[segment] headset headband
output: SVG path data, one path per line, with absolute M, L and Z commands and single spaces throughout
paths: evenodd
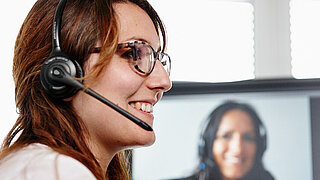
M 56 53 L 61 52 L 60 42 L 61 28 L 62 19 L 63 11 L 65 7 L 66 3 L 67 0 L 60 0 L 60 1 L 56 9 L 54 16 L 52 32 L 52 52 L 50 53 Z

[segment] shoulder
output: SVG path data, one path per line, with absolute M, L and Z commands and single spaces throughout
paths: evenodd
M 81 163 L 75 159 L 52 150 L 52 149 L 47 146 L 40 144 L 32 144 L 28 146 L 10 154 L 6 157 L 0 161 L 0 179 L 95 179 L 93 175 L 89 169 L 88 169 Z
M 275 180 L 275 179 L 271 173 L 263 168 L 256 170 L 251 172 L 250 174 L 243 178 L 241 179 L 245 180 L 249 179 L 249 180 L 253 179 L 252 180 L 260 179 L 258 180 Z
M 269 171 L 266 171 L 265 179 L 268 180 L 275 180 L 275 179 Z

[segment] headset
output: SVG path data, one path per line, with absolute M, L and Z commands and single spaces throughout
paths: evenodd
M 54 18 L 52 30 L 52 50 L 49 56 L 45 61 L 42 66 L 41 70 L 40 75 L 41 82 L 46 92 L 53 97 L 57 99 L 63 99 L 71 97 L 81 89 L 76 87 L 75 87 L 64 82 L 60 82 L 59 78 L 60 79 L 64 79 L 66 77 L 62 77 L 62 74 L 69 75 L 72 77 L 83 78 L 83 72 L 81 67 L 76 60 L 72 60 L 61 50 L 60 43 L 60 34 L 61 34 L 60 30 L 62 18 L 63 11 L 66 4 L 66 0 L 61 0 L 58 5 L 55 13 Z
M 46 92 L 52 97 L 56 99 L 65 99 L 71 97 L 81 90 L 105 104 L 129 119 L 135 123 L 142 128 L 148 131 L 154 131 L 149 125 L 113 103 L 102 96 L 96 92 L 89 88 L 85 88 L 81 81 L 75 80 L 75 78 L 83 78 L 83 71 L 79 63 L 75 60 L 71 60 L 61 49 L 60 45 L 61 25 L 63 13 L 67 0 L 60 0 L 57 7 L 54 15 L 52 31 L 52 50 L 48 58 L 44 62 L 41 68 L 40 75 L 40 80 L 42 85 Z

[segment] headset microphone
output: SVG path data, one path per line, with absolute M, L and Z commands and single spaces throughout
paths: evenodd
M 89 88 L 85 88 L 82 82 L 76 80 L 73 78 L 81 78 L 83 74 L 81 66 L 74 60 L 69 59 L 67 55 L 61 50 L 59 40 L 60 34 L 61 20 L 63 12 L 66 2 L 66 0 L 60 0 L 55 13 L 54 17 L 52 33 L 52 51 L 49 56 L 45 61 L 41 68 L 40 77 L 41 83 L 47 93 L 53 97 L 59 99 L 64 99 L 73 96 L 77 91 L 81 90 L 103 103 L 107 105 L 127 118 L 135 123 L 142 128 L 148 131 L 154 131 L 149 125 L 113 103 L 102 96 L 96 92 Z
M 52 68 L 48 75 L 49 75 L 51 79 L 55 82 L 67 85 L 76 88 L 74 89 L 82 90 L 93 97 L 112 108 L 135 123 L 144 129 L 148 131 L 152 131 L 152 128 L 147 124 L 141 120 L 113 103 L 102 96 L 96 92 L 89 88 L 85 88 L 85 86 L 80 82 L 76 80 L 67 73 L 62 66 L 57 66 Z

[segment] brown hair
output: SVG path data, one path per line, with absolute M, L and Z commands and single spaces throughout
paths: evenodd
M 38 0 L 32 8 L 24 21 L 17 37 L 14 51 L 13 66 L 13 75 L 15 86 L 15 94 L 16 104 L 19 116 L 15 124 L 6 137 L 2 145 L 1 154 L 0 158 L 4 157 L 8 154 L 29 144 L 34 143 L 41 143 L 47 145 L 58 152 L 72 157 L 78 160 L 82 163 L 94 174 L 97 179 L 129 179 L 127 163 L 123 152 L 117 153 L 110 163 L 106 172 L 104 172 L 85 142 L 85 137 L 88 132 L 83 122 L 78 117 L 70 103 L 52 98 L 45 93 L 40 81 L 40 71 L 42 64 L 50 54 L 51 50 L 51 39 L 52 23 L 55 10 L 59 1 L 57 0 Z M 108 63 L 116 50 L 118 42 L 118 29 L 114 11 L 112 7 L 112 3 L 134 3 L 147 12 L 154 24 L 159 37 L 162 36 L 163 50 L 164 52 L 166 41 L 166 37 L 164 27 L 159 17 L 156 12 L 147 1 L 143 0 L 69 0 L 64 10 L 61 29 L 61 49 L 72 59 L 77 60 L 82 67 L 89 56 L 91 51 L 99 40 L 102 42 L 102 49 L 99 60 L 92 71 L 83 78 L 97 77 Z M 159 35 L 159 28 L 161 32 Z

